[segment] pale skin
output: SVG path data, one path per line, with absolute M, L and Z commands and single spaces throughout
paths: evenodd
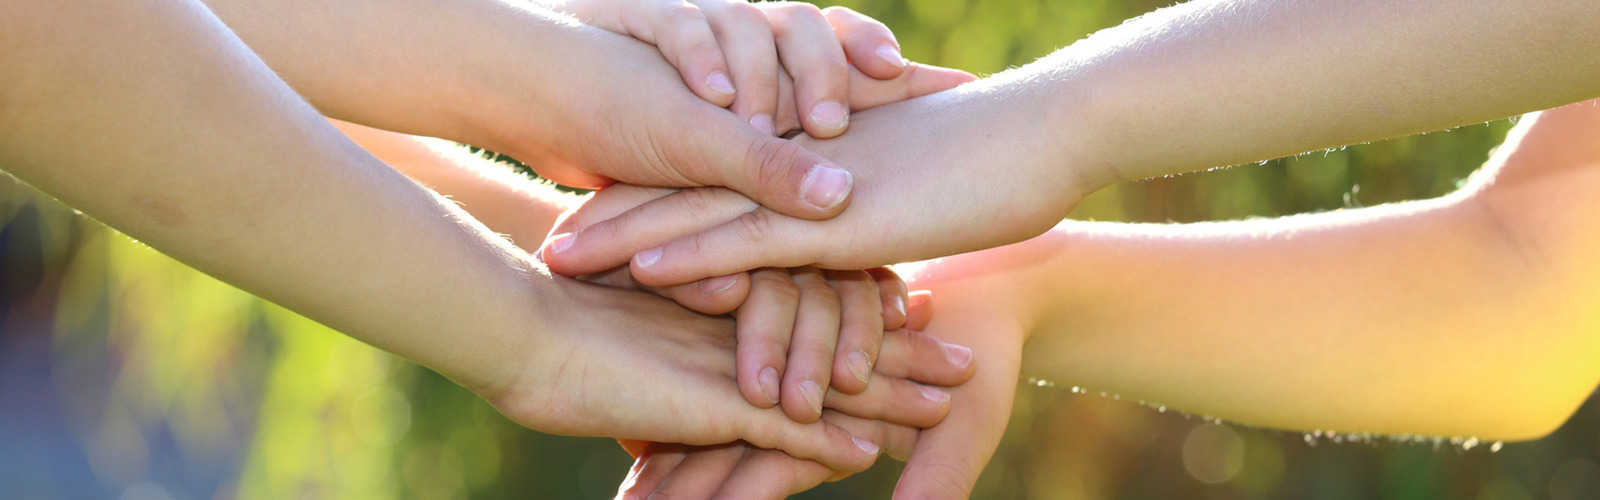
M 1600 382 L 1600 316 L 1591 305 L 1600 297 L 1599 233 L 1588 219 L 1600 180 L 1600 106 L 1592 100 L 1525 116 L 1482 170 L 1462 189 L 1444 198 L 1267 220 L 1176 225 L 1064 222 L 1045 235 L 1017 244 L 929 262 L 909 276 L 912 287 L 930 289 L 942 303 L 926 331 L 971 346 L 986 362 L 970 383 L 952 390 L 956 403 L 944 424 L 921 432 L 896 498 L 960 498 L 967 495 L 1004 431 L 1019 373 L 1241 423 L 1286 429 L 1512 440 L 1538 439 L 1562 424 Z M 706 495 L 759 485 L 769 498 L 808 488 L 830 476 L 821 468 L 776 456 L 741 460 L 737 468 L 709 459 L 638 464 L 625 487 L 635 495 L 669 487 Z M 724 481 L 678 478 L 722 474 Z M 885 451 L 905 454 L 903 442 Z M 728 451 L 707 454 L 727 462 Z
M 579 199 L 536 184 L 446 142 L 369 128 L 331 119 L 333 124 L 364 149 L 414 180 L 448 196 L 484 224 L 512 240 L 543 233 Z M 959 385 L 972 375 L 974 366 L 968 348 L 938 342 L 925 335 L 900 328 L 919 329 L 927 324 L 926 300 L 913 300 L 912 308 L 915 324 L 907 324 L 904 312 L 898 320 L 889 319 L 873 324 L 890 329 L 877 337 L 885 341 L 882 362 L 874 366 L 880 377 L 875 388 L 903 395 L 920 394 L 920 401 L 896 397 L 895 405 L 907 405 L 908 411 L 893 409 L 878 414 L 887 420 L 875 423 L 838 412 L 831 402 L 822 417 L 841 424 L 877 445 L 884 445 L 892 436 L 915 436 L 915 426 L 931 426 L 946 412 L 950 395 L 935 385 Z M 797 291 L 806 312 L 797 315 L 790 304 L 790 314 L 796 322 L 857 310 L 877 311 L 880 297 L 866 297 L 865 304 L 849 304 L 848 289 L 834 285 L 839 289 L 836 300 L 810 293 L 811 287 Z M 754 314 L 741 311 L 739 323 L 773 321 L 767 317 L 748 318 L 747 314 L 771 315 L 772 310 L 783 308 L 782 301 L 761 295 L 762 286 L 756 286 L 746 304 L 756 310 Z M 626 273 L 608 273 L 597 280 L 623 287 L 639 286 L 627 280 Z M 643 450 L 647 442 L 623 439 L 624 446 L 636 454 Z M 654 289 L 655 293 L 670 297 L 680 295 L 675 291 Z M 945 355 L 946 360 L 929 359 L 929 353 Z M 524 239 L 523 248 L 532 249 L 532 239 Z M 964 357 L 950 358 L 952 351 L 964 353 Z M 904 284 L 895 280 L 903 296 Z
M 705 444 L 746 441 L 821 461 L 841 471 L 860 470 L 874 459 L 878 446 L 828 420 L 810 425 L 793 422 L 781 410 L 755 408 L 744 401 L 734 380 L 732 321 L 699 315 L 647 294 L 585 284 L 547 274 L 541 264 L 490 231 L 449 202 L 397 173 L 339 134 L 201 4 L 191 1 L 123 0 L 112 2 L 6 2 L 0 33 L 0 108 L 0 159 L 9 174 L 196 268 L 362 340 L 433 368 L 481 395 L 518 423 L 547 432 Z M 913 386 L 885 382 L 856 395 L 830 394 L 825 406 L 854 415 L 922 425 L 937 421 L 948 401 L 935 401 Z M 935 340 L 885 336 L 882 368 L 926 381 L 964 378 Z
M 1115 182 L 1263 160 L 1295 153 L 1485 121 L 1600 96 L 1600 34 L 1585 22 L 1600 13 L 1600 3 L 1567 0 L 1462 2 L 1443 0 L 1367 1 L 1276 1 L 1211 0 L 1190 2 L 1149 14 L 1096 34 L 1029 65 L 949 91 L 853 115 L 852 132 L 830 140 L 797 142 L 851 169 L 857 183 L 851 205 L 867 208 L 824 221 L 801 220 L 754 207 L 728 208 L 670 228 L 657 223 L 684 204 L 668 198 L 581 235 L 570 249 L 546 257 L 557 273 L 585 272 L 629 261 L 636 279 L 654 285 L 669 285 L 766 265 L 854 268 L 930 258 L 1020 241 L 1041 234 L 1067 214 L 1084 194 Z
M 662 47 L 651 47 L 532 4 L 514 0 L 344 0 L 333 2 L 298 0 L 207 0 L 207 5 L 301 95 L 328 116 L 385 129 L 449 139 L 488 148 L 524 160 L 546 178 L 572 187 L 597 188 L 617 181 L 650 186 L 728 186 L 787 214 L 805 218 L 831 218 L 845 209 L 853 182 L 850 172 L 793 143 L 773 137 L 774 126 L 752 127 L 748 118 L 725 110 L 736 94 L 709 89 L 705 77 L 713 65 L 705 56 L 666 61 L 661 53 L 675 54 L 693 40 L 651 39 Z M 949 86 L 969 79 L 962 72 L 909 64 L 899 67 L 866 62 L 867 74 L 845 64 L 841 53 L 837 58 L 815 55 L 785 59 L 787 68 L 830 76 L 810 79 L 797 88 L 799 101 L 823 100 L 852 104 L 856 84 L 919 72 L 955 78 Z M 828 23 L 859 28 L 871 20 L 853 13 L 823 16 L 812 7 L 773 26 L 808 26 L 804 33 L 787 33 L 776 41 L 813 47 L 831 46 L 808 42 L 820 36 L 836 41 Z M 874 29 L 842 30 L 855 44 L 873 47 L 894 42 L 880 24 Z M 776 82 L 766 109 L 777 106 L 776 127 L 798 119 L 794 105 L 779 106 Z M 672 11 L 660 10 L 652 23 L 705 27 L 705 18 L 672 17 Z M 848 117 L 826 127 L 807 120 L 807 129 L 827 136 L 843 132 Z M 744 26 L 767 23 L 766 19 L 740 18 Z M 762 94 L 760 86 L 749 82 L 745 94 Z M 740 5 L 722 10 L 752 12 L 754 6 Z M 737 58 L 742 62 L 755 57 L 776 58 L 772 53 Z M 741 105 L 734 110 L 750 114 L 753 108 Z

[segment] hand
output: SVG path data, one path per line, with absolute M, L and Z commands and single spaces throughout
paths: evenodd
M 830 386 L 851 395 L 866 390 L 884 330 L 899 329 L 905 322 L 906 286 L 893 271 L 883 268 L 864 271 L 823 271 L 812 268 L 782 269 L 766 268 L 754 271 L 704 280 L 697 283 L 662 288 L 642 287 L 700 312 L 717 315 L 737 309 L 738 355 L 737 359 L 739 387 L 749 402 L 764 409 L 780 402 L 787 413 L 798 422 L 813 422 L 819 417 L 824 393 Z M 583 211 L 564 214 L 552 231 L 557 233 L 589 223 L 596 218 L 607 218 L 672 191 L 617 185 L 602 190 L 607 195 L 590 198 Z M 582 277 L 615 286 L 642 288 L 630 279 L 625 267 Z M 952 352 L 961 353 L 964 363 L 971 360 L 967 349 L 952 345 Z
M 510 418 L 537 430 L 570 435 L 603 435 L 632 439 L 705 445 L 744 440 L 829 464 L 840 470 L 857 471 L 871 464 L 877 448 L 828 423 L 802 424 L 791 421 L 781 410 L 755 408 L 740 400 L 734 379 L 732 326 L 730 320 L 700 316 L 648 294 L 590 285 L 556 277 L 557 293 L 533 306 L 587 313 L 548 328 L 549 335 L 528 339 L 522 347 L 505 353 L 523 367 L 519 375 L 479 388 L 480 393 Z M 930 398 L 916 383 L 880 375 L 879 381 L 860 394 L 829 393 L 823 406 L 866 418 L 908 422 L 937 422 L 947 409 L 948 399 Z M 920 380 L 959 383 L 971 370 L 947 363 L 944 344 L 899 330 L 884 337 L 884 357 L 907 366 L 905 373 Z M 486 360 L 484 365 L 501 365 L 503 360 Z
M 565 60 L 585 61 L 551 79 L 547 70 L 537 75 L 508 75 L 504 78 L 524 78 L 516 88 L 499 88 L 500 77 L 485 84 L 496 87 L 482 92 L 499 108 L 536 111 L 506 119 L 476 120 L 487 128 L 471 134 L 485 138 L 481 145 L 522 159 L 543 175 L 562 184 L 594 188 L 616 181 L 649 186 L 727 186 L 784 213 L 806 218 L 826 218 L 838 214 L 846 206 L 853 183 L 851 173 L 796 145 L 756 130 L 737 116 L 699 99 L 678 81 L 677 71 L 647 45 L 596 29 L 579 26 L 560 30 L 565 36 L 544 40 L 543 51 L 562 54 Z M 932 69 L 906 72 L 896 80 L 878 81 L 886 90 L 925 89 L 930 80 L 943 89 L 952 77 L 965 80 L 960 72 Z M 906 93 L 887 93 L 895 99 L 905 98 Z
M 803 145 L 853 167 L 857 180 L 856 209 L 829 221 L 804 221 L 763 209 L 729 191 L 693 190 L 659 198 L 610 220 L 579 229 L 561 249 L 545 246 L 545 258 L 555 272 L 577 274 L 609 268 L 631 260 L 633 278 L 651 285 L 669 285 L 766 266 L 816 265 L 832 269 L 854 269 L 975 250 L 1018 241 L 1044 232 L 1074 207 L 1097 172 L 1059 167 L 1062 161 L 1035 155 L 1028 147 L 1036 142 L 1024 129 L 1008 135 L 995 134 L 1025 122 L 1033 111 L 995 100 L 980 86 L 968 86 L 856 114 L 853 132 L 828 141 L 797 140 Z
M 613 0 L 568 0 L 544 2 L 551 8 L 574 15 L 583 22 L 656 45 L 668 61 L 678 68 L 686 85 L 704 100 L 732 110 L 759 131 L 776 136 L 787 130 L 784 119 L 797 120 L 811 136 L 832 137 L 845 131 L 852 96 L 851 81 L 863 77 L 886 80 L 900 76 L 907 65 L 889 28 L 870 18 L 843 7 L 820 8 L 801 2 L 748 3 L 738 0 L 659 0 L 644 3 Z M 797 80 L 797 92 L 785 85 L 780 91 L 780 78 Z
M 944 423 L 923 431 L 881 423 L 854 420 L 829 412 L 825 419 L 879 444 L 884 452 L 897 459 L 910 458 L 895 493 L 896 498 L 964 499 L 970 497 L 972 487 L 1003 436 L 1015 391 L 1022 336 L 1019 331 L 1002 317 L 986 312 L 987 307 L 969 307 L 964 310 L 945 310 L 929 327 L 930 334 L 958 336 L 978 347 L 976 353 L 987 358 L 972 381 L 950 390 L 958 402 Z M 619 491 L 619 498 L 644 498 L 659 491 L 673 498 L 780 498 L 812 488 L 824 481 L 841 479 L 843 475 L 818 463 L 744 445 L 723 445 L 719 447 L 651 446 L 638 459 Z M 910 327 L 929 321 L 928 292 L 914 293 Z M 918 282 L 917 286 L 952 281 L 950 272 Z M 997 357 L 999 362 L 991 366 L 987 357 Z

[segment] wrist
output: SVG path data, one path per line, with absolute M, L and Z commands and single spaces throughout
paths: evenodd
M 528 425 L 539 420 L 540 415 L 530 409 L 546 407 L 535 399 L 547 392 L 538 388 L 546 385 L 538 367 L 551 366 L 549 356 L 559 350 L 555 333 L 548 325 L 556 324 L 559 317 L 555 312 L 568 308 L 559 285 L 543 266 L 529 259 L 527 266 L 517 270 L 510 286 L 498 298 L 504 313 L 471 326 L 480 328 L 493 340 L 483 346 L 494 346 L 463 370 L 475 374 L 469 378 L 450 377 L 488 401 L 518 422 Z

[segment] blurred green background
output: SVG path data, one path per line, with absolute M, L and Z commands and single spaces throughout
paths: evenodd
M 437 376 L 209 278 L 5 179 L 0 184 L 0 498 L 198 499 L 203 498 L 608 498 L 631 461 L 610 441 L 549 436 L 514 426 L 473 395 Z M 978 486 L 975 498 L 1100 499 L 1185 498 L 1228 499 L 1600 499 L 1600 410 L 1592 400 L 1558 433 L 1538 441 L 1503 445 L 1372 440 L 1353 443 L 1216 423 L 1087 393 L 1023 384 L 1006 438 Z M 1153 222 L 1235 219 L 1337 209 L 1436 196 L 1450 191 L 1486 158 L 1511 124 L 1498 122 L 1225 170 L 1120 185 L 1088 197 L 1073 218 Z M 842 2 L 893 27 L 909 58 L 988 74 L 1031 61 L 1092 32 L 1169 3 L 1144 0 L 863 0 Z M 887 498 L 901 465 L 887 460 L 867 473 L 808 492 L 801 498 Z

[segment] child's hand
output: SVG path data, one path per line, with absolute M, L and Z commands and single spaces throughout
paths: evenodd
M 546 246 L 545 258 L 555 272 L 571 274 L 611 268 L 630 261 L 634 278 L 645 284 L 664 286 L 756 268 L 810 265 L 826 268 L 849 269 L 956 254 L 1020 241 L 1047 231 L 1074 207 L 1100 170 L 1049 164 L 1033 150 L 1048 141 L 1031 133 L 999 134 L 1010 123 L 1034 119 L 1046 111 L 1025 108 L 980 86 L 965 87 L 856 114 L 851 133 L 824 142 L 801 137 L 794 141 L 850 167 L 856 183 L 851 210 L 831 220 L 815 222 L 781 216 L 727 190 L 696 190 L 694 197 L 730 200 L 713 204 L 702 203 L 680 193 L 654 200 L 615 218 L 582 229 L 572 243 L 556 251 Z
M 786 413 L 799 422 L 811 422 L 819 418 L 829 385 L 847 394 L 857 394 L 867 390 L 884 331 L 902 328 L 906 320 L 906 285 L 892 271 L 882 268 L 865 271 L 825 271 L 807 267 L 790 270 L 764 268 L 745 274 L 710 279 L 691 284 L 649 289 L 707 314 L 722 314 L 736 308 L 738 344 L 737 368 L 740 390 L 749 402 L 763 409 L 781 403 Z M 564 233 L 547 246 L 574 238 L 564 232 L 617 214 L 666 194 L 671 191 L 618 185 L 597 192 L 581 209 L 565 215 L 552 232 Z M 636 287 L 625 267 L 587 276 L 597 281 L 618 286 Z M 962 370 L 970 363 L 970 353 L 964 348 L 951 346 L 947 352 Z M 937 421 L 896 421 L 904 425 L 929 426 Z M 929 398 L 943 398 L 939 390 L 928 388 Z M 712 197 L 703 200 L 713 204 L 720 199 Z M 932 384 L 939 381 L 912 379 Z
M 618 0 L 550 0 L 546 5 L 573 15 L 586 23 L 656 45 L 666 59 L 678 69 L 688 87 L 706 101 L 730 109 L 763 133 L 778 134 L 797 124 L 814 137 L 833 137 L 845 131 L 851 110 L 872 106 L 858 106 L 855 86 L 900 77 L 908 66 L 891 31 L 877 21 L 841 6 L 822 9 L 802 2 L 768 2 L 753 4 L 738 0 L 655 0 L 644 2 Z M 939 78 L 957 84 L 972 78 L 961 71 L 932 68 Z
M 1013 320 L 985 302 L 1001 280 L 987 279 L 976 285 L 958 276 L 974 269 L 942 269 L 935 263 L 932 271 L 913 280 L 917 286 L 931 285 L 945 293 L 954 292 L 954 308 L 945 308 L 935 325 L 927 325 L 931 315 L 926 292 L 913 293 L 910 327 L 923 328 L 942 338 L 960 338 L 974 346 L 987 362 L 970 382 L 950 390 L 959 405 L 952 408 L 948 419 L 937 426 L 924 430 L 856 419 L 829 410 L 823 419 L 879 446 L 885 455 L 908 461 L 895 492 L 895 498 L 969 499 L 975 482 L 995 450 L 1005 430 L 1017 384 L 1023 336 Z M 656 494 L 674 498 L 726 498 L 779 499 L 849 475 L 820 464 L 742 443 L 706 447 L 652 444 L 637 449 L 636 462 L 618 491 L 642 499 Z M 885 358 L 883 374 L 897 373 Z M 982 257 L 956 264 L 962 268 Z M 977 288 L 971 294 L 961 288 Z
M 843 471 L 861 471 L 876 458 L 877 446 L 827 422 L 796 423 L 778 409 L 759 409 L 737 398 L 734 361 L 735 337 L 731 320 L 696 314 L 648 294 L 554 278 L 558 293 L 532 307 L 586 311 L 558 324 L 544 326 L 546 335 L 529 336 L 498 360 L 484 360 L 483 367 L 507 360 L 520 369 L 474 389 L 515 422 L 547 432 L 569 435 L 599 436 L 705 445 L 743 440 L 829 464 Z M 930 398 L 920 384 L 880 374 L 880 380 L 860 395 L 829 394 L 823 404 L 844 413 L 875 419 L 926 425 L 940 420 L 948 410 L 948 398 Z M 947 364 L 944 345 L 931 337 L 899 329 L 884 339 L 886 357 L 911 368 L 918 378 L 957 384 L 971 376 L 972 369 Z

